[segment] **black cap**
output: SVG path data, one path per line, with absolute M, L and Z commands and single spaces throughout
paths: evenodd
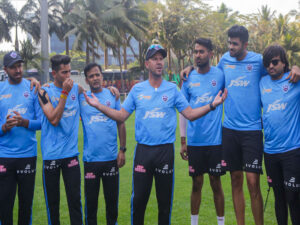
M 17 62 L 24 62 L 22 58 L 19 53 L 15 51 L 12 51 L 8 53 L 4 56 L 3 61 L 4 68 L 5 67 L 9 67 L 16 63 Z
M 146 60 L 148 60 L 154 55 L 158 52 L 160 52 L 162 55 L 164 59 L 167 55 L 167 52 L 166 51 L 161 45 L 157 44 L 153 44 L 147 49 L 146 56 Z

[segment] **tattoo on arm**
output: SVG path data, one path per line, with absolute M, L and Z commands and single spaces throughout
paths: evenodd
M 41 101 L 44 105 L 48 103 L 48 99 L 46 98 L 46 94 L 47 94 L 45 90 L 41 90 L 43 91 L 42 95 L 39 90 L 38 95 Z

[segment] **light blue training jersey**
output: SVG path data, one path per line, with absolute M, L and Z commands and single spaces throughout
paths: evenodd
M 48 120 L 46 116 L 42 112 L 42 124 L 41 145 L 43 160 L 53 160 L 66 158 L 76 156 L 79 154 L 78 149 L 78 138 L 79 118 L 80 110 L 79 106 L 78 85 L 74 84 L 67 98 L 62 118 L 57 126 L 53 126 Z M 49 87 L 43 87 L 49 96 L 51 102 L 54 108 L 58 105 L 62 89 L 55 86 L 52 82 Z
M 222 71 L 216 67 L 211 67 L 209 72 L 205 74 L 199 74 L 197 70 L 193 70 L 190 74 L 186 82 L 184 82 L 181 91 L 186 98 L 190 104 L 191 108 L 196 108 L 201 107 L 210 103 L 213 101 L 218 92 L 224 88 L 224 75 Z M 223 108 L 220 104 L 215 110 L 210 112 L 206 115 L 194 121 L 188 121 L 187 136 L 187 141 L 188 145 L 193 146 L 205 146 L 220 145 L 222 140 L 222 116 Z
M 80 94 L 80 110 L 82 121 L 84 138 L 83 161 L 88 162 L 96 162 L 116 160 L 118 152 L 117 135 L 117 123 L 113 120 L 108 117 L 95 108 L 91 106 L 87 103 L 83 94 Z M 116 100 L 115 98 L 108 89 L 104 88 L 101 92 L 94 94 L 98 99 L 100 103 L 109 107 L 113 109 L 120 110 L 120 100 Z M 88 90 L 87 94 L 90 98 L 92 93 Z
M 0 157 L 7 158 L 18 158 L 33 157 L 37 155 L 37 143 L 36 139 L 35 130 L 40 129 L 41 125 L 39 112 L 39 105 L 38 101 L 37 94 L 34 94 L 34 88 L 31 92 L 30 87 L 30 83 L 27 79 L 23 79 L 19 84 L 10 84 L 8 80 L 0 83 L 0 129 L 1 129 L 0 136 Z M 12 128 L 9 132 L 3 133 L 1 127 L 5 124 L 7 115 L 13 116 L 16 114 L 12 111 L 17 111 L 24 118 L 29 120 L 29 128 L 20 127 L 16 127 Z
M 261 100 L 263 107 L 263 124 L 265 140 L 264 149 L 265 152 L 270 154 L 281 153 L 298 148 L 300 148 L 300 83 L 290 83 L 286 78 L 289 73 L 285 73 L 280 80 L 272 80 L 270 76 L 263 77 L 260 82 Z
M 135 138 L 138 143 L 148 145 L 157 145 L 171 143 L 175 143 L 175 133 L 177 125 L 177 117 L 175 107 L 180 112 L 187 108 L 189 105 L 185 97 L 181 94 L 176 85 L 170 82 L 163 80 L 159 88 L 152 88 L 148 80 L 137 84 L 133 87 L 122 106 L 130 115 L 135 109 Z
M 266 74 L 261 55 L 250 51 L 243 60 L 237 61 L 235 57 L 230 56 L 229 52 L 225 53 L 217 66 L 224 72 L 225 80 L 225 86 L 228 91 L 228 96 L 224 104 L 224 109 L 225 113 L 223 126 L 230 129 L 239 130 L 259 130 L 262 128 L 261 123 L 261 109 L 260 100 L 259 83 L 261 76 Z

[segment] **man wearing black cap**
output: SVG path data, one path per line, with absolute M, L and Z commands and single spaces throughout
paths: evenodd
M 158 44 L 154 44 L 149 47 L 146 54 L 146 60 L 145 65 L 149 72 L 149 79 L 134 86 L 124 102 L 120 111 L 114 110 L 101 104 L 96 97 L 92 94 L 92 98 L 85 95 L 87 102 L 91 105 L 95 107 L 109 117 L 120 122 L 124 122 L 135 109 L 135 135 L 137 143 L 134 157 L 133 182 L 131 204 L 131 223 L 134 225 L 140 225 L 144 224 L 144 216 L 148 200 L 150 195 L 153 179 L 155 179 L 156 193 L 158 204 L 158 225 L 170 225 L 173 194 L 174 174 L 174 151 L 175 133 L 177 124 L 176 117 L 176 109 L 185 116 L 188 120 L 194 120 L 206 114 L 224 101 L 226 97 L 226 90 L 222 97 L 221 90 L 212 103 L 196 109 L 192 109 L 185 98 L 173 83 L 163 80 L 162 76 L 164 65 L 164 59 L 168 53 Z
M 36 167 L 37 143 L 35 135 L 35 131 L 41 127 L 39 116 L 39 105 L 37 96 L 30 86 L 30 81 L 22 78 L 23 74 L 22 59 L 18 52 L 13 51 L 5 55 L 3 62 L 5 71 L 8 75 L 8 79 L 0 84 L 0 175 L 0 225 L 13 225 L 13 208 L 17 188 L 18 190 L 19 207 L 18 220 L 18 225 L 27 225 L 31 224 L 32 208 Z

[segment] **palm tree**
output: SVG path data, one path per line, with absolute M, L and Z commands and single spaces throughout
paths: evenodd
M 7 41 L 11 41 L 10 30 L 13 26 L 12 20 L 12 16 L 14 13 L 14 8 L 10 2 L 9 0 L 1 0 L 0 3 L 0 31 L 1 29 L 0 36 L 0 42 L 4 41 L 3 40 Z
M 24 62 L 24 70 L 27 71 L 28 67 L 28 66 L 32 66 L 34 68 L 38 68 L 36 69 L 41 70 L 40 63 L 41 57 L 39 53 L 37 52 L 37 48 L 33 46 L 32 42 L 29 40 L 25 40 L 21 42 L 20 56 L 21 55 Z

